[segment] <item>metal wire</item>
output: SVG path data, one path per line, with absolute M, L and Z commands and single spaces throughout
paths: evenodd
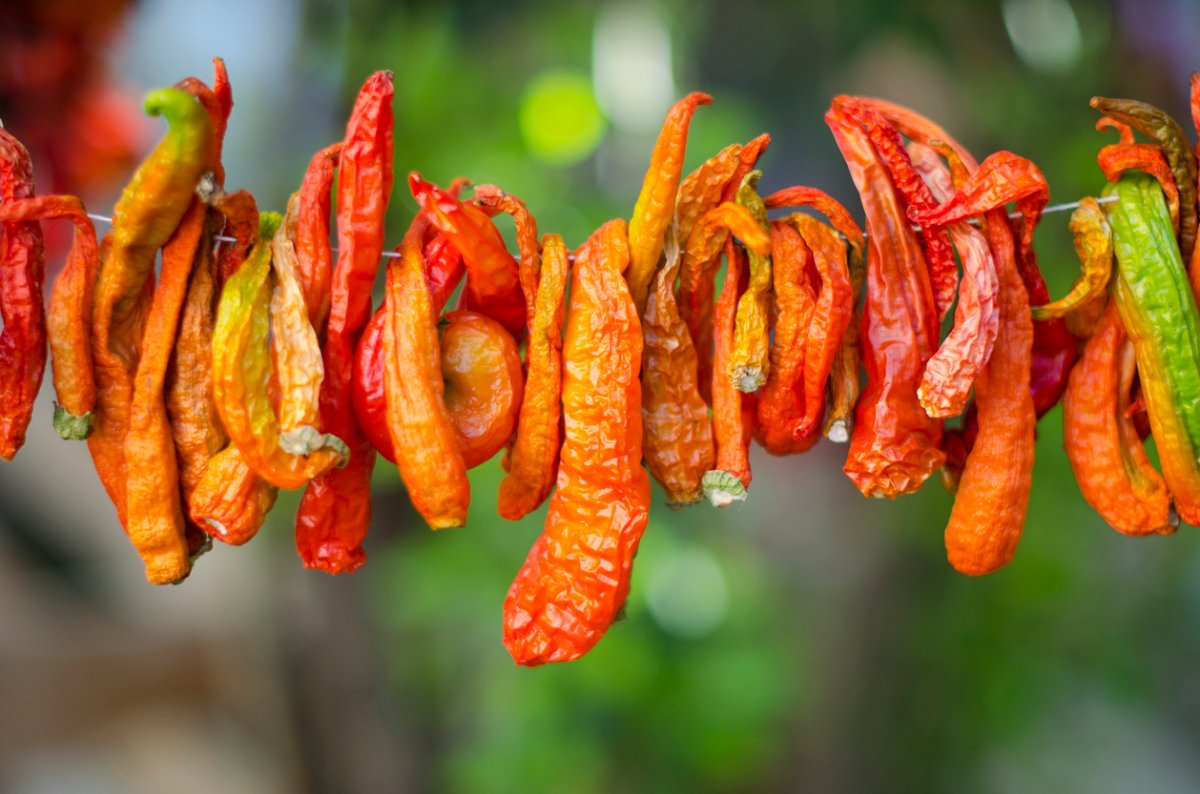
M 1079 201 L 1046 206 L 1042 211 L 1042 215 L 1064 212 L 1080 207 Z M 87 217 L 95 221 L 111 224 L 112 218 L 87 212 Z M 1110 203 L 1117 200 L 1117 196 L 1108 196 L 1094 199 L 1098 203 Z M 399 258 L 400 254 L 386 250 L 380 255 L 384 258 Z M 221 241 L 236 242 L 235 238 L 224 236 L 218 236 L 214 239 Z M 1013 218 L 1020 217 L 1020 213 L 1012 212 L 1008 217 Z M 914 230 L 919 230 L 919 226 L 914 226 Z M 338 250 L 335 246 L 332 250 L 336 252 Z

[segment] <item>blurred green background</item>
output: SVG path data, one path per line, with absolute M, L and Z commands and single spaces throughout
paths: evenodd
M 952 501 L 936 482 L 897 502 L 864 501 L 840 471 L 845 448 L 823 442 L 803 457 L 772 459 L 756 447 L 750 500 L 721 513 L 703 506 L 671 513 L 657 490 L 625 618 L 580 662 L 531 670 L 515 668 L 500 642 L 500 609 L 510 581 L 540 529 L 546 508 L 514 525 L 495 517 L 498 458 L 474 471 L 469 526 L 433 535 L 410 508 L 393 466 L 379 464 L 369 564 L 352 578 L 303 571 L 290 546 L 295 494 L 285 495 L 258 539 L 242 549 L 215 548 L 182 588 L 149 590 L 81 449 L 51 438 L 48 395 L 26 449 L 0 476 L 0 791 L 327 791 L 566 792 L 943 791 L 1194 791 L 1200 788 L 1200 689 L 1193 675 L 1200 651 L 1200 544 L 1189 526 L 1173 538 L 1126 539 L 1107 528 L 1082 500 L 1063 455 L 1059 409 L 1042 420 L 1026 534 L 1010 567 L 978 581 L 955 574 L 945 562 L 941 533 Z M 1200 62 L 1200 10 L 1189 0 L 1043 0 L 772 2 L 448 3 L 143 0 L 94 44 L 99 59 L 132 94 L 194 74 L 207 78 L 211 54 L 226 57 L 236 99 L 225 150 L 229 187 L 252 189 L 263 208 L 282 208 L 313 151 L 340 136 L 354 92 L 373 69 L 396 72 L 396 173 L 492 182 L 524 199 L 541 227 L 577 245 L 602 221 L 630 213 L 665 108 L 689 90 L 709 91 L 716 101 L 696 114 L 687 157 L 691 167 L 729 143 L 770 131 L 762 192 L 800 183 L 826 188 L 861 218 L 860 206 L 821 116 L 835 93 L 884 96 L 932 116 L 979 156 L 1006 147 L 1042 166 L 1059 203 L 1099 191 L 1092 94 L 1135 97 L 1161 105 L 1187 124 L 1187 73 Z M 1078 272 L 1063 214 L 1048 216 L 1037 233 L 1039 256 L 1053 294 L 1062 294 Z M 389 216 L 389 240 L 396 244 L 415 207 L 399 177 Z M 120 184 L 89 185 L 89 206 L 105 211 Z M 32 42 L 46 31 L 26 19 L 7 32 Z

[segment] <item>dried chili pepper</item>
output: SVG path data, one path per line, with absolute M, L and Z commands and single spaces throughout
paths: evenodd
M 67 219 L 75 225 L 75 236 L 68 258 L 51 291 L 50 306 L 45 321 L 52 359 L 56 397 L 54 425 L 61 438 L 80 441 L 90 434 L 92 426 L 91 412 L 95 401 L 95 387 L 89 338 L 93 287 L 99 256 L 95 233 L 82 202 L 74 196 L 41 196 L 0 202 L 0 222 L 25 224 L 39 220 Z M 1 231 L 0 245 L 4 245 Z
M 1097 156 L 1097 162 L 1107 181 L 1116 182 L 1124 172 L 1132 170 L 1143 171 L 1155 177 L 1159 182 L 1167 202 L 1170 215 L 1177 235 L 1180 229 L 1180 199 L 1179 192 L 1169 165 L 1161 149 L 1157 145 L 1128 143 L 1111 145 L 1102 147 Z
M 1130 417 L 1125 415 L 1135 368 L 1132 346 L 1127 342 L 1115 304 L 1109 302 L 1099 326 L 1086 344 L 1084 353 L 1072 372 L 1063 403 L 1064 448 L 1084 498 L 1117 531 L 1130 535 L 1168 534 L 1174 531 L 1171 521 L 1170 497 L 1163 479 L 1150 463 Z
M 627 599 L 633 559 L 647 522 L 650 497 L 649 479 L 641 464 L 642 452 L 641 399 L 638 373 L 641 361 L 641 333 L 637 309 L 621 275 L 630 262 L 625 223 L 619 219 L 602 226 L 577 253 L 573 271 L 563 353 L 564 369 L 563 397 L 564 437 L 556 489 L 551 498 L 544 533 L 534 544 L 508 592 L 504 607 L 504 644 L 517 663 L 529 666 L 575 659 L 588 652 L 605 633 Z M 611 443 L 596 443 L 598 435 Z
M 756 392 L 766 381 L 770 368 L 769 353 L 771 278 L 771 257 L 750 249 L 749 254 L 749 283 L 738 302 L 734 334 L 734 345 L 725 373 L 738 390 L 745 392 Z M 765 206 L 755 187 L 762 172 L 754 171 L 747 175 L 738 190 L 737 203 L 748 210 L 765 232 L 769 232 Z
M 507 474 L 500 484 L 498 503 L 499 515 L 510 520 L 517 520 L 538 507 L 549 496 L 557 472 L 561 432 L 560 428 L 562 381 L 562 331 L 564 319 L 564 303 L 569 265 L 567 250 L 560 236 L 551 234 L 544 237 L 541 244 L 541 265 L 526 353 L 526 379 L 517 428 L 517 435 L 507 459 Z
M 332 275 L 332 253 L 330 243 L 331 192 L 336 164 L 342 149 L 342 142 L 337 142 L 317 152 L 310 161 L 299 189 L 294 241 L 299 278 L 312 327 L 318 331 L 324 327 L 330 308 L 330 283 Z
M 1193 524 L 1200 522 L 1200 465 L 1197 453 L 1200 429 L 1200 321 L 1160 187 L 1151 176 L 1130 172 L 1105 191 L 1119 199 L 1107 208 L 1117 263 L 1114 297 L 1125 329 L 1134 346 L 1142 391 L 1164 476 L 1182 521 Z
M 771 370 L 758 401 L 756 439 L 770 453 L 776 455 L 794 454 L 810 448 L 817 440 L 816 434 L 798 432 L 806 413 L 804 374 L 806 338 L 817 300 L 816 292 L 810 282 L 809 271 L 813 269 L 813 254 L 800 231 L 788 221 L 774 221 L 771 225 L 771 238 L 776 319 L 770 352 Z
M 726 375 L 733 348 L 735 323 L 738 301 L 749 266 L 745 252 L 730 238 L 726 243 L 727 268 L 724 283 L 713 314 L 714 338 L 714 354 L 711 391 L 713 431 L 716 448 L 715 466 L 701 478 L 705 495 L 715 507 L 724 508 L 736 501 L 745 501 L 752 476 L 749 460 L 749 444 L 754 432 L 754 417 L 747 412 L 746 396 L 734 386 Z
M 791 207 L 810 207 L 824 214 L 845 239 L 849 249 L 846 261 L 850 293 L 852 300 L 846 325 L 830 374 L 830 399 L 823 430 L 826 437 L 837 443 L 848 442 L 853 424 L 853 415 L 859 392 L 860 347 L 859 342 L 859 317 L 857 309 L 857 297 L 861 292 L 866 260 L 866 244 L 861 230 L 843 206 L 821 190 L 802 186 L 793 186 L 767 196 L 764 201 L 768 209 Z
M 1028 296 L 1015 262 L 1011 233 L 1000 209 L 993 209 L 985 221 L 999 282 L 999 330 L 992 353 L 974 382 L 979 432 L 966 458 L 944 537 L 949 561 L 958 572 L 978 576 L 995 570 L 1010 562 L 1023 529 L 1032 475 L 1036 416 L 1030 385 L 1033 342 L 1033 329 Z
M 703 214 L 721 204 L 734 202 L 741 183 L 770 143 L 770 135 L 762 134 L 741 147 L 730 172 L 719 156 L 708 161 L 682 181 L 677 197 L 676 212 L 678 240 L 685 249 L 696 225 Z M 713 307 L 716 275 L 721 262 L 721 245 L 717 245 L 703 261 L 696 260 L 692 263 L 685 259 L 680 270 L 680 284 L 676 300 L 681 316 L 688 328 L 698 357 L 698 380 L 701 396 L 711 403 L 713 340 Z M 718 193 L 716 182 L 723 177 L 724 181 Z
M 930 416 L 944 418 L 961 414 L 966 406 L 976 375 L 989 358 L 998 332 L 999 310 L 997 305 L 998 282 L 993 259 L 986 240 L 982 233 L 963 221 L 949 225 L 948 229 L 963 265 L 963 276 L 952 329 L 927 363 L 917 393 L 922 405 Z M 931 192 L 942 202 L 955 193 L 949 169 L 944 166 L 934 150 L 915 141 L 909 147 L 913 165 L 929 185 Z
M 1073 237 L 1075 249 L 1081 264 L 1081 274 L 1066 296 L 1054 302 L 1033 307 L 1032 313 L 1035 320 L 1049 319 L 1067 316 L 1097 302 L 1102 306 L 1108 302 L 1107 291 L 1112 272 L 1113 256 L 1111 232 L 1103 212 L 1095 199 L 1088 197 L 1081 200 L 1080 205 L 1072 214 L 1069 224 Z
M 444 384 L 444 400 L 457 443 L 467 468 L 472 468 L 490 459 L 515 436 L 524 387 L 521 359 L 516 342 L 498 322 L 475 312 L 458 310 L 447 314 L 441 337 L 440 371 Z
M 242 545 L 256 535 L 276 501 L 278 489 L 262 480 L 247 463 L 236 446 L 231 443 L 207 460 L 201 478 L 197 483 L 188 502 L 190 517 L 214 538 L 231 545 Z
M 692 117 L 699 106 L 711 104 L 713 97 L 699 92 L 693 92 L 676 103 L 668 113 L 655 145 L 644 181 L 628 225 L 631 263 L 627 280 L 637 308 L 641 312 L 647 299 L 651 280 L 658 267 L 668 226 L 675 214 L 675 205 L 685 156 L 688 132 Z
M 1161 148 L 1169 163 L 1179 192 L 1180 208 L 1180 225 L 1179 240 L 1183 261 L 1190 262 L 1197 238 L 1197 161 L 1195 152 L 1182 129 L 1170 115 L 1155 106 L 1135 100 L 1093 97 L 1089 104 L 1103 114 L 1125 124 L 1155 140 Z M 1197 278 L 1193 275 L 1192 282 L 1197 284 Z
M 942 422 L 928 417 L 917 399 L 917 388 L 925 362 L 933 353 L 938 340 L 937 314 L 921 249 L 901 208 L 887 171 L 863 129 L 834 108 L 824 116 L 846 161 L 866 211 L 868 244 L 865 303 L 862 323 L 863 355 L 868 377 L 867 386 L 858 400 L 855 423 L 844 471 L 865 495 L 891 497 L 914 490 L 942 463 L 943 455 L 938 448 Z
M 376 454 L 359 428 L 352 409 L 352 378 L 355 346 L 370 315 L 370 293 L 382 254 L 385 214 L 393 183 L 393 158 L 392 73 L 383 71 L 371 75 L 361 90 L 352 111 L 338 164 L 338 258 L 332 277 L 329 319 L 325 330 L 324 367 L 321 401 L 323 430 L 343 440 L 349 447 L 350 459 L 346 466 L 313 479 L 305 490 L 296 517 L 296 548 L 306 567 L 321 569 L 333 574 L 356 570 L 367 558 L 361 546 L 370 524 L 370 478 Z
M 42 293 L 45 267 L 43 233 L 37 220 L 13 220 L 0 224 L 0 316 L 3 320 L 3 329 L 0 333 L 0 459 L 11 460 L 23 444 L 27 427 L 32 415 L 34 401 L 40 388 L 46 357 L 46 329 Z M 31 198 L 34 192 L 32 165 L 27 150 L 10 132 L 0 126 L 0 205 Z
M 202 239 L 208 207 L 195 197 L 175 232 L 163 247 L 161 275 L 147 315 L 140 358 L 137 363 L 128 415 L 128 424 L 124 439 L 126 520 L 125 527 L 131 541 L 145 562 L 149 581 L 160 584 L 179 581 L 189 573 L 191 551 L 186 534 L 174 445 L 164 397 L 164 383 L 193 262 Z
M 914 168 L 899 132 L 882 114 L 866 102 L 854 97 L 839 96 L 834 98 L 833 105 L 850 119 L 862 126 L 888 170 L 894 185 L 911 211 L 931 210 L 938 204 L 930 188 Z M 950 238 L 945 228 L 923 225 L 918 234 L 927 264 L 935 305 L 939 319 L 944 318 L 953 303 L 958 284 L 958 271 Z
M 115 506 L 123 526 L 127 526 L 125 439 L 146 318 L 153 289 L 154 253 L 172 236 L 187 210 L 211 155 L 212 122 L 208 113 L 194 97 L 179 89 L 161 89 L 148 94 L 145 105 L 150 116 L 164 115 L 170 125 L 166 136 L 140 167 L 118 201 L 96 284 L 92 322 L 92 346 L 97 392 L 93 434 L 87 440 L 99 476 Z M 187 571 L 186 554 L 180 559 L 176 548 L 162 566 L 147 570 L 157 581 L 173 581 Z
M 344 461 L 348 450 L 340 438 L 316 430 L 319 387 L 323 374 L 315 333 L 307 321 L 307 310 L 295 275 L 294 252 L 275 269 L 280 276 L 279 298 L 273 301 L 268 278 L 275 256 L 290 243 L 271 244 L 284 218 L 273 212 L 261 215 L 260 241 L 244 265 L 227 280 L 218 305 L 213 335 L 212 356 L 214 399 L 224 428 L 249 465 L 262 479 L 279 488 L 297 488 Z M 273 347 L 282 347 L 280 377 L 282 418 L 275 415 L 266 388 L 272 368 L 267 339 Z M 278 309 L 273 318 L 270 312 L 272 303 Z
M 681 254 L 677 219 L 666 234 L 665 263 L 656 273 L 642 316 L 643 347 L 642 366 L 643 453 L 651 473 L 665 489 L 669 505 L 682 506 L 702 499 L 702 478 L 714 465 L 714 443 L 708 409 L 698 387 L 698 359 L 691 335 L 679 313 L 675 295 L 675 282 L 684 261 L 707 260 L 718 254 L 730 228 L 763 255 L 769 253 L 770 240 L 756 219 L 739 204 L 725 203 L 708 211 L 693 226 L 686 254 Z
M 465 525 L 470 493 L 467 470 L 443 396 L 444 392 L 436 318 L 429 295 L 419 237 L 410 231 L 402 245 L 402 257 L 389 263 L 387 270 L 387 323 L 384 334 L 384 364 L 388 425 L 399 470 L 413 505 L 433 530 Z
M 499 232 L 485 212 L 478 207 L 461 202 L 448 192 L 422 180 L 415 171 L 409 175 L 410 190 L 431 224 L 439 230 L 461 254 L 468 272 L 463 306 L 496 319 L 517 338 L 523 333 L 526 323 L 526 305 L 521 288 L 519 266 L 508 251 Z

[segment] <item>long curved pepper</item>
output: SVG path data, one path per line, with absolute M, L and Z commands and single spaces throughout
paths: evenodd
M 1033 307 L 1033 316 L 1036 321 L 1066 316 L 1097 302 L 1102 306 L 1108 302 L 1107 293 L 1113 270 L 1113 250 L 1111 232 L 1103 211 L 1095 199 L 1088 197 L 1081 200 L 1080 205 L 1072 214 L 1069 224 L 1072 233 L 1076 252 L 1081 264 L 1081 274 L 1068 293 L 1062 298 L 1054 302 Z
M 641 465 L 642 451 L 641 395 L 638 375 L 643 351 L 638 313 L 621 274 L 629 262 L 625 224 L 619 219 L 602 226 L 577 253 L 572 276 L 564 348 L 563 416 L 565 433 L 556 488 L 550 502 L 544 533 L 534 544 L 508 592 L 504 606 L 504 643 L 516 663 L 529 666 L 577 659 L 593 647 L 605 633 L 626 601 L 634 557 L 647 522 L 650 497 L 649 477 Z M 612 443 L 596 444 L 598 434 Z
M 689 127 L 692 117 L 699 106 L 711 104 L 713 98 L 707 94 L 694 92 L 680 100 L 669 111 L 652 153 L 648 170 L 628 225 L 630 256 L 630 266 L 627 278 L 633 298 L 639 312 L 643 310 L 652 277 L 658 267 L 668 226 L 674 216 L 676 199 L 683 167 Z

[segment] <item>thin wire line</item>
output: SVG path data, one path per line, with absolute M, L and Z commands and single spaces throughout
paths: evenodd
M 1079 207 L 1081 203 L 1077 201 L 1047 206 L 1042 212 L 1043 215 L 1068 211 Z M 87 212 L 87 217 L 95 221 L 111 224 L 112 218 L 101 215 Z M 1094 199 L 1098 204 L 1110 203 L 1118 200 L 1117 196 L 1107 196 Z M 390 251 L 385 251 L 380 255 L 384 258 L 399 258 L 401 254 Z M 235 238 L 221 235 L 214 238 L 219 241 L 236 242 Z M 1017 218 L 1021 216 L 1019 212 L 1008 213 L 1009 218 Z M 919 230 L 918 225 L 912 228 Z M 332 251 L 338 251 L 335 246 Z

